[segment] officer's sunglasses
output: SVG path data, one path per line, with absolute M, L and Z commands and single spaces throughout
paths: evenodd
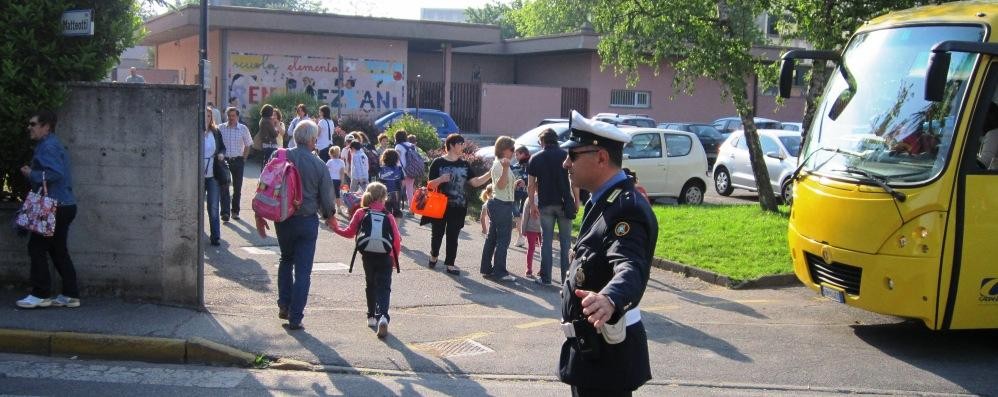
M 568 156 L 570 160 L 574 162 L 580 155 L 585 154 L 591 153 L 595 153 L 601 151 L 598 149 L 590 149 L 592 150 L 568 151 Z

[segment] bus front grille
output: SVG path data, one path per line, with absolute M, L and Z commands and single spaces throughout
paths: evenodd
M 809 271 L 812 281 L 819 284 L 823 283 L 840 288 L 849 294 L 858 296 L 860 291 L 860 285 L 862 273 L 862 268 L 836 263 L 828 264 L 820 257 L 809 253 L 805 253 Z

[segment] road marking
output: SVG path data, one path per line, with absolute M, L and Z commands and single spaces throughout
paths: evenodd
M 557 324 L 559 320 L 551 319 L 544 319 L 541 320 L 515 325 L 516 328 L 521 329 L 527 329 L 539 327 L 544 326 L 551 324 Z
M 249 246 L 247 247 L 242 247 L 243 250 L 248 253 L 254 255 L 275 255 L 279 254 L 280 250 L 279 246 L 265 246 L 259 247 Z

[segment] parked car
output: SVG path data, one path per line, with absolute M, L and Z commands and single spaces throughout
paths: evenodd
M 619 126 L 630 126 L 650 128 L 655 128 L 656 124 L 655 120 L 644 115 L 626 114 L 625 115 L 610 113 L 598 113 L 593 119 L 605 122 Z
M 555 131 L 558 135 L 559 144 L 567 141 L 569 136 L 569 124 L 566 122 L 559 123 L 545 124 L 532 128 L 515 139 L 515 147 L 524 146 L 530 151 L 531 155 L 540 151 L 542 147 L 539 141 L 539 136 L 541 132 L 549 128 Z M 494 158 L 494 146 L 486 146 L 479 149 L 475 154 L 483 159 L 487 164 L 491 164 Z
M 546 125 L 544 124 L 563 123 L 567 123 L 570 121 L 566 118 L 546 118 L 541 121 L 538 125 L 539 126 Z
M 708 163 L 708 167 L 712 167 L 716 160 L 718 152 L 718 149 L 726 137 L 710 124 L 688 123 L 660 123 L 657 127 L 666 129 L 690 132 L 696 134 L 706 154 Z
M 779 129 L 759 129 L 758 134 L 773 191 L 787 204 L 792 203 L 792 183 L 790 177 L 797 166 L 801 143 L 801 137 L 799 132 Z M 747 143 L 743 131 L 738 129 L 721 146 L 717 160 L 713 168 L 714 185 L 717 192 L 724 196 L 730 195 L 735 188 L 757 191 L 757 186 L 750 161 Z
M 705 173 L 706 156 L 701 145 L 695 143 L 698 139 L 696 135 L 690 132 L 650 128 L 627 128 L 621 130 L 631 136 L 631 141 L 623 149 L 623 166 L 635 172 L 641 185 L 645 188 L 650 199 L 666 197 L 675 197 L 680 204 L 702 204 L 708 180 Z
M 390 111 L 380 116 L 375 120 L 375 126 L 381 133 L 387 128 L 396 120 L 406 114 L 414 115 L 436 128 L 438 137 L 444 139 L 448 135 L 452 133 L 458 133 L 459 129 L 457 125 L 448 113 L 439 110 L 423 108 L 419 108 L 418 111 L 414 108 L 407 108 L 405 109 L 398 109 Z
M 743 129 L 743 126 L 740 117 L 726 117 L 715 120 L 712 124 L 716 129 L 727 136 L 733 131 Z M 757 129 L 782 129 L 782 125 L 779 121 L 758 117 L 753 119 Z
M 782 122 L 782 129 L 792 131 L 801 131 L 802 127 L 802 123 L 784 122 Z

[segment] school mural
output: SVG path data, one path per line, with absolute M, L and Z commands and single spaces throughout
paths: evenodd
M 342 106 L 342 113 L 365 113 L 375 115 L 386 110 L 405 107 L 406 89 L 405 63 L 387 60 L 344 58 L 342 82 L 339 78 L 338 57 L 320 57 L 239 53 L 232 52 L 230 56 L 228 80 L 228 104 L 239 108 L 243 112 L 254 105 L 263 102 L 270 95 L 287 92 L 304 92 L 330 106 L 335 114 L 337 108 Z

